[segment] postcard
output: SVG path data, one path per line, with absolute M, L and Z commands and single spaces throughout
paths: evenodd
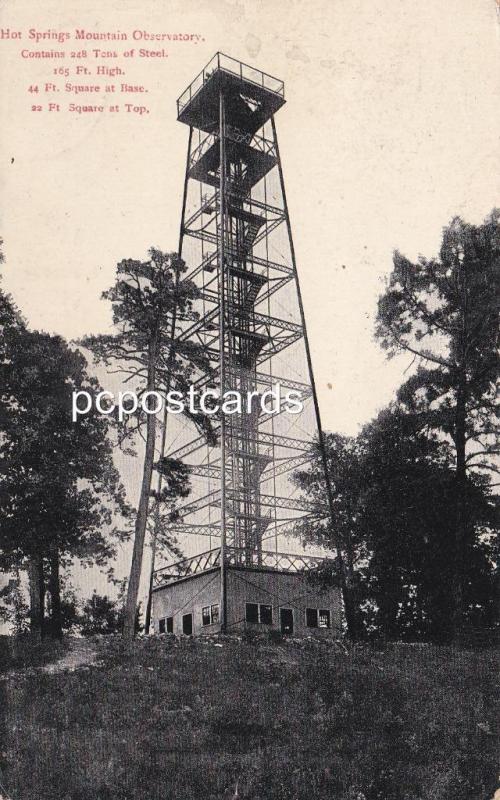
M 493 800 L 499 785 L 499 470 L 500 278 L 498 4 L 492 0 L 310 0 L 46 0 L 5 0 L 0 5 L 1 108 L 0 157 L 0 800 Z

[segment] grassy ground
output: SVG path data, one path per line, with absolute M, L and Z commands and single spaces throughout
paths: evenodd
M 10 670 L 27 670 L 40 667 L 51 662 L 60 657 L 67 651 L 69 642 L 59 642 L 49 641 L 35 642 L 28 636 L 14 637 L 0 636 L 0 675 L 4 674 Z
M 490 800 L 497 785 L 499 740 L 498 652 L 487 650 L 476 652 L 420 645 L 391 645 L 382 650 L 359 645 L 344 653 L 341 648 L 307 642 L 248 642 L 225 638 L 193 641 L 161 637 L 139 641 L 127 652 L 118 638 L 95 644 L 97 660 L 93 665 L 52 673 L 18 668 L 5 675 L 0 683 L 6 710 L 3 719 L 2 780 L 13 800 L 259 800 Z

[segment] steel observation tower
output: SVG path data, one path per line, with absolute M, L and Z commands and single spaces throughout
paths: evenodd
M 219 582 L 220 605 L 215 622 L 224 628 L 230 623 L 226 572 L 230 569 L 262 571 L 297 574 L 316 568 L 322 559 L 304 553 L 289 553 L 290 532 L 318 511 L 300 495 L 290 479 L 291 473 L 311 460 L 311 441 L 322 435 L 279 150 L 274 117 L 285 102 L 283 82 L 218 52 L 177 101 L 178 120 L 190 128 L 182 208 L 180 250 L 201 293 L 198 309 L 200 318 L 177 329 L 176 338 L 201 343 L 213 367 L 212 377 L 200 376 L 195 389 L 217 388 L 222 393 L 228 390 L 255 394 L 251 413 L 219 415 L 215 420 L 219 443 L 210 448 L 192 425 L 178 421 L 169 456 L 189 464 L 193 491 L 181 511 L 181 521 L 171 528 L 192 554 L 177 563 L 154 571 L 154 591 L 203 573 L 213 573 Z M 260 397 L 279 383 L 282 395 L 292 390 L 299 393 L 304 410 L 295 415 L 282 406 L 274 415 L 261 412 Z M 332 513 L 331 496 L 329 485 L 323 513 Z M 294 550 L 301 548 L 296 538 Z

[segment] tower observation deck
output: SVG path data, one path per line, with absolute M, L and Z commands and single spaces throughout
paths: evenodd
M 215 388 L 221 393 L 236 391 L 245 399 L 252 393 L 252 405 L 241 412 L 214 416 L 218 444 L 210 447 L 189 423 L 180 423 L 168 456 L 189 464 L 193 492 L 180 510 L 180 521 L 170 527 L 191 554 L 179 563 L 154 571 L 154 592 L 194 575 L 210 571 L 220 576 L 220 610 L 217 619 L 224 627 L 228 620 L 226 569 L 269 570 L 291 574 L 314 569 L 320 560 L 304 553 L 289 554 L 290 532 L 318 517 L 318 509 L 301 496 L 289 476 L 311 459 L 312 443 L 321 429 L 302 305 L 274 117 L 285 102 L 283 82 L 218 52 L 177 100 L 178 120 L 190 128 L 181 220 L 181 256 L 191 268 L 188 275 L 200 289 L 199 319 L 177 327 L 176 339 L 201 343 L 212 365 L 211 375 L 199 375 L 195 389 Z M 292 391 L 302 404 L 300 414 L 285 398 Z M 324 515 L 331 513 L 325 497 Z

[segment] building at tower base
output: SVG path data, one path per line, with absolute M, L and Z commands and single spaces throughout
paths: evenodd
M 314 569 L 322 560 L 306 556 L 262 552 L 262 563 L 246 566 L 236 559 L 226 565 L 225 573 L 226 589 L 226 633 L 237 633 L 243 630 L 267 631 L 273 630 L 298 638 L 308 636 L 339 637 L 342 626 L 340 589 L 336 586 L 325 587 L 313 579 Z M 156 572 L 153 594 L 154 633 L 172 633 L 178 635 L 196 635 L 220 632 L 220 551 L 216 549 Z

